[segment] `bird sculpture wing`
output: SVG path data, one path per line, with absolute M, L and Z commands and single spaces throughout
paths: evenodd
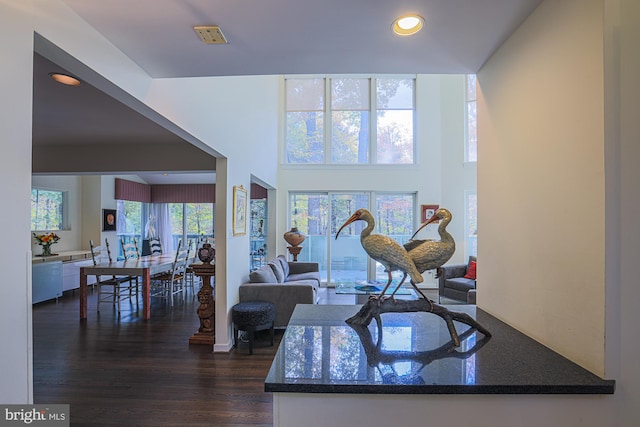
M 411 240 L 407 242 L 403 245 L 406 251 L 408 252 L 414 249 L 419 246 L 425 242 L 430 242 L 435 240 L 432 239 L 426 239 L 422 240 Z
M 455 250 L 454 246 L 434 244 L 427 243 L 420 246 L 409 252 L 409 254 L 419 272 L 422 272 L 438 268 L 445 264 L 451 257 Z M 441 242 L 433 242 L 437 244 Z
M 363 246 L 368 255 L 375 260 L 379 262 L 389 271 L 401 271 L 407 273 L 415 283 L 421 283 L 423 279 L 405 248 L 398 243 L 393 239 L 384 235 L 371 235 L 363 242 Z

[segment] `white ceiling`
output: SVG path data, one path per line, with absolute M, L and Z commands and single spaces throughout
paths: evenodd
M 97 1 L 62 0 L 82 18 L 154 78 L 288 74 L 459 74 L 474 73 L 543 0 L 326 0 L 313 2 L 301 0 L 106 0 Z M 48 74 L 56 65 L 36 54 L 34 62 L 34 112 L 33 135 L 34 154 L 41 146 L 50 148 L 57 144 L 76 145 L 120 143 L 134 144 L 164 143 L 168 146 L 189 143 L 151 120 L 87 84 L 59 96 L 52 93 L 63 89 L 51 84 Z M 424 29 L 414 37 L 400 37 L 390 30 L 395 17 L 409 12 L 418 13 L 427 20 Z M 230 44 L 224 45 L 205 45 L 196 35 L 192 28 L 199 25 L 219 25 Z M 145 179 L 156 181 L 169 178 L 156 174 Z M 176 182 L 184 183 L 184 178 L 174 175 Z
M 105 0 L 99 1 L 63 0 L 67 5 L 154 78 L 176 77 L 283 74 L 358 73 L 475 73 L 495 50 L 542 1 L 536 0 L 331 0 L 314 1 L 294 0 Z M 425 17 L 426 24 L 421 32 L 411 37 L 397 36 L 390 30 L 394 19 L 409 12 Z M 229 45 L 205 45 L 196 35 L 192 28 L 201 25 L 219 25 L 228 40 Z

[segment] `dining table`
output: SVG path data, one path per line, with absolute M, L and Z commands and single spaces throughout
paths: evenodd
M 88 290 L 87 277 L 92 275 L 99 276 L 140 276 L 142 280 L 143 304 L 143 319 L 147 320 L 150 319 L 150 289 L 151 277 L 157 274 L 170 270 L 175 258 L 175 253 L 165 253 L 161 254 L 149 255 L 131 259 L 100 263 L 93 266 L 80 267 L 80 319 L 87 319 L 87 304 Z

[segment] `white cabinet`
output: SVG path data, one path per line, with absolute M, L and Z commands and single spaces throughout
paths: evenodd
M 80 278 L 80 267 L 90 266 L 94 265 L 91 259 L 86 260 L 76 261 L 64 262 L 62 266 L 62 283 L 63 291 L 65 291 L 79 288 Z M 95 276 L 87 276 L 87 284 L 93 284 L 96 280 Z
M 61 261 L 54 261 L 35 264 L 32 267 L 32 302 L 33 304 L 62 296 L 62 274 L 63 266 Z

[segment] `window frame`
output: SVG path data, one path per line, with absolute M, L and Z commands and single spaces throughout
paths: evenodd
M 391 74 L 387 75 L 357 74 L 350 75 L 334 74 L 330 75 L 287 75 L 283 76 L 282 131 L 282 155 L 280 161 L 282 166 L 294 168 L 299 167 L 307 168 L 312 167 L 381 167 L 385 168 L 394 167 L 414 167 L 418 165 L 417 104 L 416 97 L 418 80 L 416 74 Z M 332 83 L 333 79 L 369 79 L 369 132 L 368 163 L 331 163 L 332 151 L 333 110 L 332 105 Z M 287 116 L 290 112 L 287 108 L 287 83 L 289 79 L 324 79 L 323 120 L 323 162 L 307 163 L 292 163 L 288 161 L 288 131 Z M 377 109 L 377 79 L 392 79 L 405 80 L 409 79 L 413 81 L 412 94 L 412 163 L 378 163 L 377 154 L 378 149 L 377 120 L 378 107 Z M 399 110 L 396 108 L 391 108 L 387 110 Z

